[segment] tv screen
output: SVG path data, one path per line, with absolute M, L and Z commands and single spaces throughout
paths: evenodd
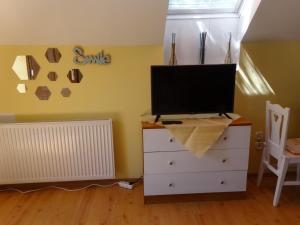
M 217 65 L 206 65 L 162 66 L 151 66 L 151 91 L 152 113 L 154 115 L 185 114 L 212 113 L 228 113 L 233 112 L 234 102 L 235 77 L 236 71 L 236 64 L 221 64 Z

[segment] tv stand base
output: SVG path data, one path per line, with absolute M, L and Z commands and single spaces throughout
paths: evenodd
M 161 116 L 162 115 L 156 115 L 154 123 L 155 122 L 156 124 L 159 120 Z
M 219 113 L 219 116 L 225 115 L 228 119 L 233 119 L 226 113 Z

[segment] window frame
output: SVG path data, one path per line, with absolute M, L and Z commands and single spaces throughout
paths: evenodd
M 235 15 L 239 14 L 240 10 L 241 9 L 244 2 L 244 0 L 238 0 L 237 4 L 235 5 L 234 10 L 230 9 L 222 8 L 202 9 L 170 9 L 170 5 L 169 4 L 168 11 L 168 15 L 202 15 L 215 14 L 213 15 L 222 14 L 230 14 Z

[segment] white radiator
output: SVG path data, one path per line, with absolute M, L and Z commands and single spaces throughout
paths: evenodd
M 0 124 L 0 184 L 30 183 L 39 182 L 69 181 L 82 180 L 105 179 L 110 179 L 115 177 L 114 157 L 112 130 L 112 120 L 98 120 L 96 121 L 81 121 L 59 122 L 13 123 Z

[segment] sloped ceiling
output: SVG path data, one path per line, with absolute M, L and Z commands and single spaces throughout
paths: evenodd
M 4 45 L 11 44 L 80 44 L 121 45 L 163 44 L 163 40 L 168 1 L 169 0 L 71 0 L 2 0 L 0 10 L 0 44 Z
M 244 37 L 243 42 L 257 41 L 269 41 L 292 40 L 300 40 L 300 1 L 298 0 L 262 0 L 250 25 Z

